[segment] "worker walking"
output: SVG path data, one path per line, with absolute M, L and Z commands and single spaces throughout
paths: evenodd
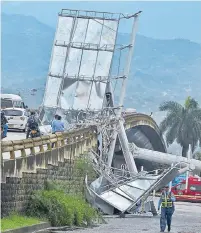
M 161 232 L 164 232 L 167 224 L 168 228 L 168 232 L 170 232 L 171 228 L 172 215 L 173 215 L 175 207 L 174 208 L 174 203 L 176 199 L 171 191 L 169 191 L 169 186 L 165 186 L 164 190 L 162 191 L 160 199 L 158 205 L 158 210 L 160 210 L 160 205 L 161 207 L 161 211 L 160 226 Z

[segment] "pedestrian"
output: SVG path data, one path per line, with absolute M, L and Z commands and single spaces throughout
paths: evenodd
M 64 132 L 64 123 L 60 120 L 62 120 L 62 117 L 60 116 L 58 116 L 58 120 L 59 122 L 57 132 Z
M 52 122 L 51 126 L 52 128 L 52 134 L 56 133 L 55 132 L 55 121 L 59 120 L 58 119 L 58 115 L 56 114 L 53 121 Z
M 57 115 L 55 115 L 55 118 L 52 123 L 52 133 L 55 134 L 53 133 L 63 132 L 64 130 L 64 124 L 61 120 L 61 116 Z M 52 143 L 52 148 L 54 147 L 55 143 Z
M 161 211 L 160 226 L 161 232 L 164 232 L 167 224 L 168 228 L 168 232 L 170 232 L 171 228 L 172 215 L 173 215 L 175 209 L 174 204 L 174 203 L 176 200 L 172 192 L 170 190 L 169 192 L 169 187 L 167 184 L 161 194 L 161 196 L 159 200 L 158 206 L 158 210 L 160 210 L 160 205 L 161 207 Z
M 3 129 L 3 138 L 7 137 L 8 126 L 7 122 L 8 124 L 8 121 L 6 117 L 5 116 L 5 112 L 3 111 L 1 111 L 1 126 Z

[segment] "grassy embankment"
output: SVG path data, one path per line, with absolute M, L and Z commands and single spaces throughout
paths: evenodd
M 95 174 L 88 161 L 83 158 L 77 160 L 75 164 L 75 171 L 72 175 L 77 178 L 76 180 L 54 181 L 47 181 L 45 190 L 41 190 L 33 193 L 28 204 L 26 213 L 27 217 L 24 217 L 17 214 L 11 216 L 7 218 L 2 219 L 2 231 L 9 229 L 13 229 L 36 224 L 42 222 L 46 219 L 50 222 L 52 226 L 78 226 L 87 227 L 91 225 L 96 222 L 102 222 L 102 216 L 85 201 L 84 194 L 84 178 L 87 171 L 90 178 L 95 177 Z M 77 181 L 79 185 L 73 185 Z
M 36 218 L 30 217 L 22 216 L 18 214 L 13 214 L 8 217 L 1 219 L 1 232 L 3 232 L 7 230 L 19 228 L 27 226 L 29 226 L 40 223 L 42 221 Z

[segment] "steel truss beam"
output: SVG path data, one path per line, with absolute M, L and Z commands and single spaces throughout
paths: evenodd
M 76 42 L 72 42 L 67 44 L 66 45 L 64 40 L 64 43 L 59 43 L 57 40 L 55 43 L 55 46 L 65 47 L 69 47 L 79 49 L 88 50 L 97 51 L 101 51 L 114 52 L 115 48 L 115 45 L 111 45 L 107 44 L 102 45 L 89 43 Z
M 64 77 L 64 79 L 72 79 L 76 81 L 82 81 L 97 82 L 101 82 L 105 83 L 109 82 L 109 79 L 124 79 L 127 77 L 123 76 L 96 76 L 98 77 L 95 76 L 93 81 L 92 78 L 94 77 L 89 76 L 83 76 L 85 75 L 77 76 L 76 75 L 70 76 L 69 75 L 63 76 L 54 74 L 51 73 L 47 74 L 51 77 L 59 78 L 63 78 Z
M 120 16 L 124 16 L 120 13 L 102 12 L 95 11 L 79 10 L 66 9 L 62 9 L 62 10 L 59 14 L 59 16 L 66 17 L 75 17 L 77 14 L 77 18 L 94 19 L 110 20 L 117 21 L 120 19 Z

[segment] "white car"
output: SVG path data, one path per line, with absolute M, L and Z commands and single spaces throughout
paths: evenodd
M 29 114 L 26 109 L 18 108 L 7 108 L 3 110 L 8 121 L 8 129 L 15 129 L 22 130 L 24 132 L 26 131 Z

